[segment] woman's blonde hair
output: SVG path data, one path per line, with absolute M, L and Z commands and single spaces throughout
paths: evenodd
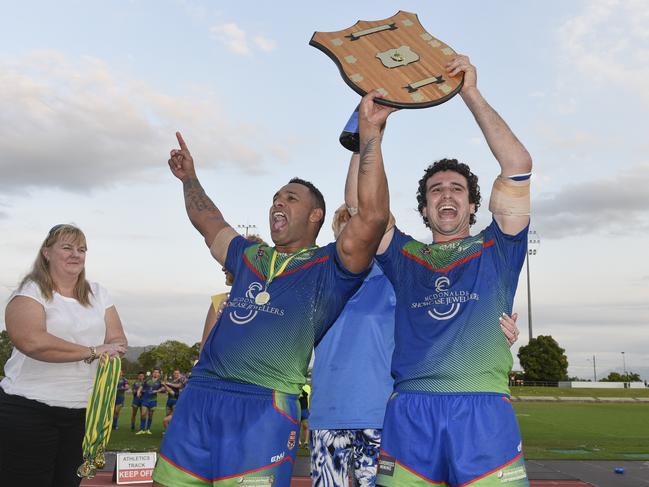
M 334 235 L 334 237 L 336 240 L 347 222 L 351 219 L 351 215 L 346 205 L 342 204 L 335 212 L 333 218 L 332 224 L 332 228 Z
M 44 297 L 49 301 L 53 299 L 54 285 L 49 269 L 49 264 L 44 255 L 44 249 L 49 248 L 64 237 L 72 237 L 73 243 L 86 246 L 86 240 L 85 236 L 81 230 L 73 225 L 67 224 L 59 224 L 51 228 L 47 236 L 40 247 L 38 253 L 31 270 L 23 279 L 19 287 L 22 288 L 27 282 L 32 281 L 38 285 Z M 92 293 L 90 286 L 85 277 L 85 267 L 79 275 L 74 288 L 74 296 L 77 301 L 84 306 L 90 306 L 90 297 Z

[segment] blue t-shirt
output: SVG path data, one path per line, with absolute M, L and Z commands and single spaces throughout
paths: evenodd
M 229 298 L 219 319 L 207 339 L 198 363 L 193 370 L 192 375 L 236 382 L 249 383 L 291 394 L 298 394 L 306 380 L 307 367 L 313 347 L 333 323 L 348 300 L 361 285 L 366 273 L 354 274 L 345 269 L 337 254 L 335 243 L 306 251 L 291 259 L 282 273 L 276 276 L 268 286 L 270 300 L 264 304 L 256 304 L 255 296 L 264 291 L 274 249 L 266 245 L 255 243 L 238 236 L 229 245 L 225 267 L 236 276 Z M 275 265 L 277 271 L 290 256 L 278 253 Z
M 386 405 L 393 388 L 393 382 L 390 372 L 390 364 L 394 346 L 394 315 L 396 300 L 392 286 L 379 267 L 375 264 L 361 287 L 348 302 L 337 320 L 315 349 L 315 358 L 312 374 L 312 387 L 309 425 L 310 429 L 353 429 L 382 428 Z
M 142 394 L 141 396 L 142 402 L 146 402 L 157 401 L 157 392 L 162 386 L 160 379 L 154 380 L 151 378 L 145 380 L 142 384 Z
M 123 399 L 125 395 L 125 391 L 127 390 L 128 386 L 128 382 L 126 378 L 125 377 L 121 377 L 118 381 L 117 387 L 116 398 L 121 398 Z
M 395 229 L 393 239 L 387 251 L 375 258 L 393 285 L 397 298 L 395 336 L 395 351 L 392 363 L 392 373 L 395 378 L 395 390 L 438 392 L 484 392 L 509 393 L 508 377 L 512 364 L 512 358 L 508 342 L 499 326 L 499 319 L 503 312 L 510 314 L 521 268 L 527 252 L 527 227 L 515 236 L 505 235 L 493 220 L 490 225 L 478 235 L 437 244 L 423 244 Z
M 168 392 L 168 399 L 178 399 L 184 388 L 186 384 L 186 380 L 183 376 L 178 379 L 173 379 L 167 383 L 173 392 Z

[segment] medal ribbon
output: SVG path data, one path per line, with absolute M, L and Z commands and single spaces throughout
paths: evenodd
M 275 266 L 276 260 L 278 253 L 274 248 L 273 253 L 271 260 L 269 272 L 266 282 L 264 291 L 268 290 L 268 287 L 274 278 L 283 273 L 286 268 L 292 259 L 308 251 L 318 248 L 317 246 L 310 246 L 302 249 L 290 255 L 282 264 L 275 273 Z
M 92 393 L 87 408 L 86 414 L 85 433 L 82 448 L 84 461 L 77 471 L 77 476 L 93 478 L 97 469 L 102 469 L 105 463 L 104 452 L 109 440 L 112 428 L 113 411 L 121 367 L 121 361 L 119 357 L 109 357 L 105 354 L 99 357 L 97 371 L 94 382 Z

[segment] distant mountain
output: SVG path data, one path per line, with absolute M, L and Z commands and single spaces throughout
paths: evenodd
M 139 346 L 141 347 L 133 346 L 129 346 L 127 351 L 123 358 L 127 359 L 130 362 L 136 362 L 141 354 L 146 351 L 156 346 L 154 345 L 150 345 L 148 346 Z

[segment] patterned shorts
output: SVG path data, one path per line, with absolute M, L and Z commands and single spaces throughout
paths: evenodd
M 312 487 L 346 487 L 349 469 L 351 466 L 352 472 L 353 485 L 361 487 L 372 487 L 376 485 L 377 463 L 381 438 L 382 429 L 344 429 L 340 430 L 310 430 L 311 469 Z

